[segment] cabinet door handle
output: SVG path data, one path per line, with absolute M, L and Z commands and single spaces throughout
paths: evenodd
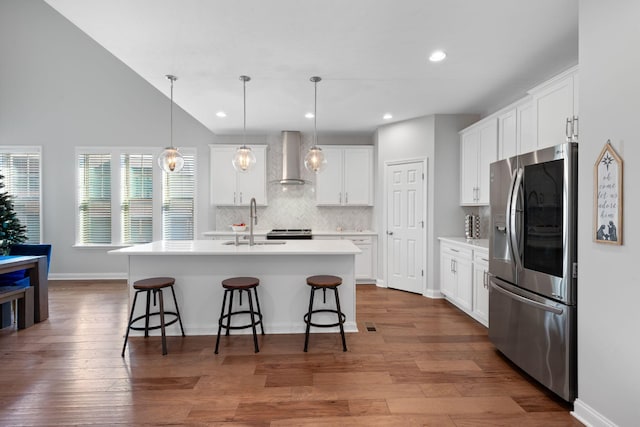
M 565 129 L 565 134 L 567 142 L 570 142 L 571 138 L 570 125 L 571 127 L 571 118 L 567 118 L 566 120 Z
M 394 234 L 393 231 L 387 231 L 387 235 L 392 236 Z
M 244 203 L 243 202 L 243 193 L 241 192 L 240 191 L 239 196 L 240 204 Z
M 233 197 L 233 203 L 235 206 L 236 202 L 236 193 L 234 190 Z
M 342 194 L 343 193 L 339 192 L 339 204 L 342 204 Z
M 452 261 L 453 268 L 452 271 L 454 273 L 458 272 L 457 271 L 457 262 L 454 258 Z
M 350 203 L 348 201 L 348 194 L 349 193 L 345 192 L 345 204 L 346 204 Z
M 577 142 L 578 140 L 578 136 L 579 132 L 578 127 L 578 118 L 577 116 L 573 116 L 572 127 L 572 132 L 573 142 Z
M 458 249 L 450 248 L 451 251 L 454 252 L 458 253 L 460 251 Z

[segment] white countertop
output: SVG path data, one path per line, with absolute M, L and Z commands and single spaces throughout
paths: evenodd
M 111 254 L 134 255 L 293 255 L 327 255 L 358 254 L 362 251 L 349 240 L 286 240 L 284 244 L 270 244 L 249 246 L 248 244 L 238 245 L 225 245 L 223 240 L 168 241 L 157 241 L 114 250 L 107 252 Z
M 358 231 L 354 230 L 345 230 L 341 231 L 331 230 L 312 230 L 312 235 L 317 236 L 350 236 L 354 235 L 371 236 L 375 236 L 379 233 L 369 230 Z M 201 234 L 204 236 L 214 237 L 219 236 L 233 236 L 237 233 L 231 230 L 225 231 L 218 230 L 216 231 L 208 231 Z M 264 237 L 270 230 L 254 230 L 254 236 Z M 248 227 L 244 232 L 237 232 L 241 235 L 249 235 Z
M 438 240 L 445 241 L 467 247 L 475 250 L 480 249 L 488 250 L 488 246 L 489 244 L 488 239 L 468 239 L 460 237 L 439 237 Z

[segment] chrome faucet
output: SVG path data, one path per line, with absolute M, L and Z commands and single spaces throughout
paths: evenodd
M 255 245 L 254 238 L 253 228 L 254 222 L 256 226 L 258 222 L 256 202 L 255 198 L 252 197 L 250 201 L 250 211 L 249 232 L 250 230 L 249 239 L 249 245 L 251 246 Z

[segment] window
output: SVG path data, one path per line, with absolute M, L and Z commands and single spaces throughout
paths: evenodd
M 171 240 L 186 239 L 193 239 L 194 234 L 195 202 L 195 150 L 182 150 L 186 164 L 178 174 L 165 174 L 156 164 L 157 150 L 146 148 L 126 148 L 90 149 L 77 149 L 78 167 L 78 214 L 77 245 L 115 245 L 144 243 L 161 239 Z
M 153 156 L 149 154 L 130 154 L 124 153 L 120 155 L 122 229 L 123 243 L 145 243 L 153 240 Z
M 4 176 L 5 191 L 12 196 L 15 212 L 22 225 L 26 227 L 27 243 L 40 243 L 42 238 L 41 215 L 41 147 L 13 146 L 0 147 L 0 174 Z
M 184 154 L 184 166 L 180 173 L 176 174 L 163 174 L 163 195 L 162 212 L 163 234 L 164 238 L 168 240 L 192 240 L 194 235 L 195 201 L 195 156 Z

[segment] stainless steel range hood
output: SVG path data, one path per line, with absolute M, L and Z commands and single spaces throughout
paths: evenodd
M 308 183 L 301 178 L 300 171 L 301 157 L 300 153 L 301 143 L 301 133 L 298 131 L 282 131 L 282 151 L 283 155 L 282 164 L 282 177 L 278 182 L 283 185 L 302 185 Z

